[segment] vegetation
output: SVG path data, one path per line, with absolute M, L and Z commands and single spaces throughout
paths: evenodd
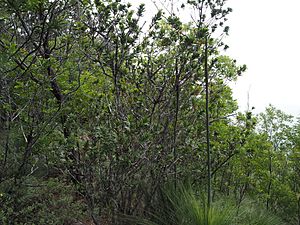
M 0 0 L 0 111 L 0 224 L 129 224 L 117 215 L 128 215 L 149 223 L 154 218 L 167 219 L 156 224 L 193 224 L 282 224 L 281 220 L 295 225 L 300 223 L 300 122 L 270 105 L 263 114 L 254 115 L 251 110 L 240 112 L 228 84 L 238 78 L 246 68 L 223 53 L 229 47 L 223 43 L 221 37 L 228 34 L 227 16 L 232 10 L 226 7 L 226 0 L 211 0 L 187 1 L 182 4 L 167 4 L 159 10 L 148 24 L 144 24 L 145 5 L 141 5 L 136 9 L 126 2 L 118 0 Z M 193 13 L 194 18 L 185 24 L 176 13 L 176 7 Z M 157 211 L 169 210 L 165 218 L 157 216 Z M 187 179 L 192 185 L 185 187 L 180 184 Z M 173 184 L 169 191 L 162 191 L 167 184 Z M 199 188 L 208 199 L 199 198 Z M 223 203 L 230 197 L 230 203 Z
M 176 190 L 172 187 L 164 190 L 161 198 L 159 202 L 161 207 L 150 216 L 152 218 L 148 220 L 133 217 L 126 219 L 132 223 L 130 224 L 155 225 L 189 225 L 193 224 L 202 225 L 248 225 L 257 224 L 261 225 L 265 224 L 270 225 L 274 224 L 278 225 L 283 223 L 279 218 L 266 211 L 260 206 L 257 203 L 246 200 L 237 207 L 231 198 L 223 198 L 215 200 L 210 210 L 204 197 L 199 190 L 195 192 L 190 185 L 186 186 L 181 184 Z

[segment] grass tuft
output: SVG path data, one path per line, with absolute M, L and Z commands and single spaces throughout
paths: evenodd
M 163 191 L 162 197 L 159 203 L 159 208 L 154 213 L 150 214 L 151 219 L 135 218 L 127 218 L 126 220 L 131 222 L 131 224 L 146 225 L 283 225 L 282 221 L 277 217 L 257 206 L 256 202 L 250 201 L 245 201 L 237 208 L 230 199 L 222 198 L 214 203 L 209 210 L 206 203 L 206 197 L 200 192 L 194 191 L 191 185 L 178 185 L 176 189 L 174 187 L 170 186 Z

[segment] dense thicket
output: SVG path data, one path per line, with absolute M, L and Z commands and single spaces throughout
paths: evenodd
M 160 191 L 164 184 L 188 180 L 195 186 L 205 189 L 207 182 L 207 163 L 205 129 L 205 42 L 208 50 L 210 133 L 212 160 L 212 190 L 214 200 L 221 194 L 231 196 L 238 205 L 247 197 L 251 197 L 268 210 L 273 211 L 291 224 L 300 224 L 299 171 L 300 125 L 290 116 L 271 106 L 263 114 L 255 116 L 249 111 L 240 114 L 228 83 L 236 79 L 246 67 L 236 65 L 236 61 L 220 53 L 222 48 L 227 48 L 215 34 L 227 34 L 226 17 L 231 10 L 225 6 L 225 1 L 215 0 L 189 1 L 181 6 L 182 10 L 187 7 L 194 10 L 197 16 L 189 23 L 184 23 L 171 11 L 158 11 L 149 24 L 143 25 L 144 4 L 135 10 L 129 4 L 116 0 L 0 0 L 0 169 L 0 224 L 71 224 L 77 222 L 101 224 L 119 224 L 117 214 L 146 215 L 157 207 Z

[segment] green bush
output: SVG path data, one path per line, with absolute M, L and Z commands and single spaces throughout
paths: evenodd
M 46 181 L 42 181 L 35 179 L 25 180 L 19 187 L 13 186 L 12 182 L 3 182 L 0 187 L 0 191 L 1 195 L 0 200 L 0 224 L 28 224 L 32 225 L 34 224 L 38 225 L 43 224 L 68 224 L 79 220 L 84 217 L 84 212 L 85 210 L 83 205 L 80 201 L 75 199 L 76 194 L 72 188 L 67 184 L 56 179 L 50 179 Z

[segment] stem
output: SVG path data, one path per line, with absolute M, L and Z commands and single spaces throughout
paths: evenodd
M 174 166 L 173 170 L 174 174 L 174 186 L 176 191 L 177 183 L 177 167 L 176 163 L 177 159 L 177 142 L 176 144 L 177 136 L 177 125 L 178 121 L 179 103 L 179 91 L 180 93 L 179 84 L 179 74 L 180 76 L 178 69 L 178 62 L 176 58 L 175 63 L 175 71 L 176 75 L 175 86 L 175 92 L 176 96 L 175 105 L 175 118 L 174 122 L 173 139 L 173 148 Z
M 208 208 L 207 213 L 207 219 L 208 221 L 208 217 L 211 206 L 212 198 L 211 192 L 212 194 L 211 187 L 211 161 L 210 142 L 210 134 L 209 125 L 210 127 L 209 120 L 209 81 L 208 76 L 209 78 L 208 69 L 208 38 L 206 35 L 205 46 L 205 76 L 206 96 L 206 141 L 207 147 L 206 145 L 207 155 L 207 184 L 208 182 L 207 189 L 207 204 Z
M 267 193 L 268 194 L 267 199 L 266 206 L 267 210 L 269 209 L 271 197 L 272 181 L 273 172 L 272 157 L 272 153 L 270 149 L 269 151 L 269 177 L 270 175 L 269 179 Z
M 298 197 L 298 205 L 297 203 L 298 209 L 298 225 L 300 225 L 300 197 Z

